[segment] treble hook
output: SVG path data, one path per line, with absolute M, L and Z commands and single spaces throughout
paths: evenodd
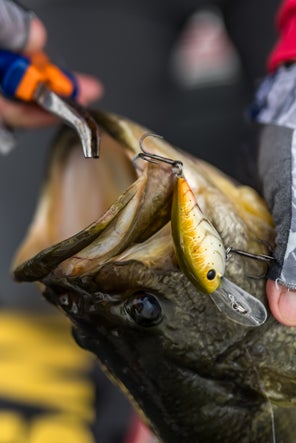
M 170 165 L 175 169 L 176 173 L 177 176 L 181 176 L 183 171 L 183 163 L 179 160 L 175 160 L 162 156 L 155 154 L 150 153 L 144 149 L 143 144 L 144 140 L 148 137 L 154 137 L 163 138 L 162 136 L 154 133 L 144 133 L 141 137 L 139 141 L 139 146 L 142 152 L 137 155 L 134 160 L 138 158 L 140 158 L 146 161 L 153 163 L 162 162 L 166 163 Z
M 274 258 L 268 255 L 251 253 L 243 250 L 237 249 L 230 247 L 228 247 L 225 252 L 226 252 L 226 261 L 230 258 L 231 254 L 231 253 L 235 253 L 244 257 L 261 261 L 265 262 L 268 267 L 268 262 L 275 260 Z M 258 280 L 265 278 L 267 273 L 267 268 L 265 273 L 263 273 L 260 275 L 250 275 L 252 274 L 247 275 L 247 277 Z
M 231 253 L 236 253 L 236 254 L 244 256 L 248 258 L 259 260 L 263 261 L 268 262 L 275 260 L 274 257 L 268 255 L 260 254 L 256 254 L 245 251 L 239 249 L 231 248 L 233 247 L 228 247 L 226 250 L 226 259 L 228 259 L 230 257 Z

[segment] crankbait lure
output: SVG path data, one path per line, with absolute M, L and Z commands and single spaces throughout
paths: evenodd
M 184 175 L 182 162 L 147 152 L 143 148 L 143 140 L 149 136 L 161 137 L 150 133 L 143 135 L 140 140 L 141 153 L 136 157 L 153 162 L 164 162 L 171 165 L 177 178 L 173 196 L 171 223 L 173 240 L 177 257 L 180 267 L 189 280 L 201 291 L 209 295 L 218 308 L 222 312 L 233 321 L 246 326 L 258 326 L 264 323 L 267 317 L 267 312 L 262 302 L 224 277 L 226 262 L 231 252 L 243 255 L 250 258 L 257 258 L 268 261 L 273 258 L 268 256 L 258 256 L 247 252 L 229 248 L 225 249 L 221 237 L 210 221 L 205 217 L 196 200 L 195 196 Z
M 172 233 L 177 256 L 181 268 L 195 286 L 203 292 L 209 294 L 217 290 L 221 283 L 225 270 L 226 254 L 222 240 L 215 228 L 203 214 L 187 181 L 182 172 L 177 175 L 177 180 L 173 198 L 171 223 L 172 227 Z
M 143 135 L 139 142 L 142 152 L 137 156 L 147 161 L 155 162 L 160 161 L 172 165 L 174 171 L 177 179 L 174 191 L 173 198 L 171 222 L 173 239 L 179 264 L 184 273 L 195 286 L 203 292 L 209 294 L 214 292 L 221 284 L 225 270 L 226 254 L 222 240 L 219 234 L 211 223 L 203 214 L 197 202 L 193 192 L 183 174 L 183 166 L 182 162 L 169 159 L 155 154 L 151 154 L 143 149 L 143 142 L 146 137 L 158 135 L 148 133 Z

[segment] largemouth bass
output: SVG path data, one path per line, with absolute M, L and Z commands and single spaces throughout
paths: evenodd
M 14 266 L 14 275 L 17 281 L 37 281 L 45 297 L 52 303 L 61 308 L 72 321 L 76 338 L 80 344 L 95 353 L 112 380 L 127 394 L 160 441 L 170 443 L 217 442 L 238 443 L 295 442 L 294 421 L 296 417 L 296 356 L 296 329 L 283 327 L 270 315 L 262 326 L 254 328 L 235 323 L 217 309 L 210 296 L 198 290 L 180 269 L 171 233 L 172 201 L 177 178 L 169 164 L 132 159 L 140 152 L 139 140 L 147 130 L 123 118 L 104 113 L 95 113 L 103 132 L 101 158 L 95 161 L 83 159 L 75 134 L 65 128 L 55 142 L 44 187 L 36 213 L 27 236 L 17 254 Z M 218 232 L 225 246 L 258 254 L 269 254 L 274 240 L 272 221 L 263 201 L 252 189 L 234 183 L 217 169 L 174 148 L 163 139 L 148 137 L 144 147 L 151 153 L 182 161 L 186 178 L 203 212 Z M 226 262 L 225 277 L 265 304 L 265 263 L 233 253 Z

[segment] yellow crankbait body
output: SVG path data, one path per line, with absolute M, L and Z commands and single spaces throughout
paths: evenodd
M 220 286 L 225 269 L 226 254 L 222 240 L 215 228 L 203 214 L 187 181 L 183 175 L 178 175 L 173 197 L 172 216 L 172 233 L 178 261 L 181 268 L 190 281 L 202 291 L 208 294 L 213 293 Z

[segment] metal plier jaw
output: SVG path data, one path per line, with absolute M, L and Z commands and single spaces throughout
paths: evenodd
M 50 62 L 47 56 L 41 52 L 36 53 L 29 57 L 21 55 L 5 50 L 0 50 L 0 79 L 1 91 L 6 97 L 28 102 L 35 102 L 41 107 L 50 113 L 60 118 L 67 124 L 71 126 L 77 131 L 81 141 L 84 155 L 87 158 L 97 158 L 99 155 L 99 144 L 100 140 L 99 129 L 96 122 L 86 110 L 75 101 L 78 94 L 78 86 L 76 78 L 70 73 L 61 69 Z

